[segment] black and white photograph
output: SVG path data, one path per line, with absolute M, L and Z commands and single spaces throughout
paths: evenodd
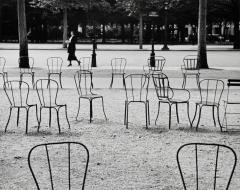
M 240 190 L 240 28 L 240 0 L 0 0 L 0 190 L 143 190 Z

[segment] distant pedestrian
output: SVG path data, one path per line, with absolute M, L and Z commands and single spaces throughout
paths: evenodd
M 78 65 L 80 65 L 80 61 L 77 58 L 75 54 L 76 48 L 77 38 L 74 33 L 74 31 L 71 31 L 71 37 L 69 38 L 70 39 L 65 42 L 68 43 L 68 55 L 69 53 L 68 57 L 69 65 L 67 66 L 72 66 L 72 62 L 73 60 L 78 62 Z

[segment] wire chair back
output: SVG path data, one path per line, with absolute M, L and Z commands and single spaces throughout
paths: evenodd
M 159 100 L 170 99 L 172 96 L 172 91 L 170 87 L 168 77 L 163 73 L 154 73 L 156 74 L 152 74 L 153 81 L 156 93 Z
M 188 55 L 183 58 L 184 69 L 187 70 L 199 70 L 198 63 L 197 65 L 198 60 L 197 55 Z
M 112 73 L 117 74 L 121 74 L 125 73 L 125 69 L 127 62 L 126 58 L 113 58 L 111 61 Z
M 92 58 L 90 57 L 81 57 L 79 58 L 80 64 L 80 70 L 83 71 L 85 70 L 90 71 L 92 70 Z
M 51 73 L 60 73 L 62 72 L 62 68 L 63 60 L 61 57 L 51 57 L 47 59 L 48 72 Z
M 57 99 L 59 87 L 58 82 L 52 79 L 40 79 L 36 81 L 36 88 L 40 104 L 44 107 L 52 107 L 56 105 L 57 105 Z
M 9 81 L 4 84 L 4 90 L 11 105 L 11 106 L 16 107 L 23 107 L 27 105 L 28 105 L 29 87 L 29 86 L 26 82 L 22 81 L 16 81 L 12 80 L 14 81 Z
M 237 161 L 237 157 L 235 152 L 232 148 L 225 145 L 216 144 L 200 143 L 190 143 L 182 145 L 178 150 L 176 158 L 181 177 L 183 183 L 184 189 L 215 189 L 213 190 L 220 189 L 228 189 L 236 166 Z
M 27 62 L 28 65 L 29 63 L 29 68 L 20 68 L 20 73 L 31 73 L 33 72 L 34 62 L 34 58 L 32 57 L 25 56 L 21 56 L 18 60 L 19 65 L 21 64 L 19 63 Z
M 0 57 L 0 73 L 4 73 L 5 71 L 4 72 L 6 61 L 7 60 L 3 57 Z
M 150 63 L 151 63 L 151 58 L 148 58 L 148 63 L 149 71 L 152 72 L 162 72 L 163 69 L 166 62 L 166 59 L 162 56 L 155 56 L 155 67 L 152 67 Z
M 203 79 L 205 80 L 201 80 L 199 84 L 200 90 L 201 102 L 205 102 L 205 103 L 209 102 L 215 104 L 219 104 L 221 99 L 224 88 L 224 82 L 222 80 L 214 79 Z
M 87 172 L 89 161 L 89 152 L 87 148 L 84 144 L 76 142 L 58 142 L 56 143 L 50 143 L 40 144 L 35 146 L 29 151 L 28 158 L 28 165 L 36 185 L 38 190 L 43 189 L 52 189 L 50 190 L 59 189 L 80 189 L 84 190 Z
M 77 71 L 74 76 L 75 83 L 77 90 L 79 96 L 82 96 L 93 95 L 92 90 L 92 83 L 91 72 L 84 70 L 86 71 Z
M 125 77 L 125 85 L 126 99 L 129 101 L 146 101 L 148 97 L 149 78 L 149 75 L 143 74 L 130 74 Z

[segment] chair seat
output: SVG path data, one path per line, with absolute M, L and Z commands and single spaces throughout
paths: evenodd
M 98 98 L 102 98 L 102 96 L 97 94 L 88 94 L 86 95 L 82 95 L 78 97 L 80 98 L 93 99 Z
M 35 73 L 36 72 L 20 72 L 20 74 L 30 74 L 31 75 Z
M 196 103 L 197 105 L 210 106 L 219 106 L 219 103 L 208 101 L 197 101 Z
M 120 75 L 124 75 L 125 73 L 126 72 L 119 73 L 121 72 L 114 72 L 111 74 Z
M 231 104 L 240 104 L 240 101 L 233 101 L 235 102 L 231 101 L 228 101 L 224 100 L 224 103 Z
M 189 101 L 185 100 L 178 99 L 172 98 L 174 99 L 160 99 L 159 101 L 166 103 L 186 103 Z

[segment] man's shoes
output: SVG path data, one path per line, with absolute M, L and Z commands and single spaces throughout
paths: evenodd
M 68 67 L 72 66 L 72 64 L 69 64 Z

